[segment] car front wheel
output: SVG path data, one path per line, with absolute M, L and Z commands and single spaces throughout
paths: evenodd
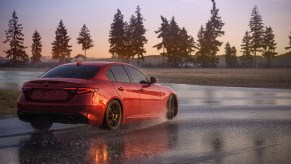
M 172 119 L 176 116 L 177 112 L 177 100 L 175 96 L 174 95 L 170 95 L 168 98 L 167 105 L 166 110 L 167 108 L 166 117 L 168 119 Z

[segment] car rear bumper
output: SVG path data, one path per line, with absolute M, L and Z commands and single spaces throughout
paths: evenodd
M 41 117 L 45 117 L 52 121 L 52 122 L 57 123 L 64 123 L 73 124 L 80 123 L 89 124 L 89 122 L 88 118 L 87 118 L 81 114 L 60 113 L 40 112 L 32 112 L 22 111 L 18 111 L 17 114 L 19 119 L 26 122 L 29 122 L 35 118 Z
M 49 118 L 52 122 L 57 123 L 66 123 L 70 124 L 81 123 L 101 126 L 101 125 L 103 121 L 104 112 L 102 109 L 98 109 L 98 107 L 93 105 L 74 105 L 58 104 L 54 104 L 24 103 L 18 103 L 17 106 L 18 109 L 17 114 L 19 119 L 26 122 L 29 122 L 35 118 L 40 117 L 44 117 L 42 116 Z

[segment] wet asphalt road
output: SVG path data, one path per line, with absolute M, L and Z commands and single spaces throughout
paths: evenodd
M 115 131 L 102 130 L 97 127 L 82 125 L 66 125 L 56 124 L 51 131 L 41 133 L 33 130 L 27 123 L 20 122 L 16 119 L 10 119 L 0 120 L 0 163 L 291 163 L 291 90 L 269 89 L 217 87 L 211 87 L 176 84 L 166 84 L 176 90 L 179 97 L 179 112 L 177 117 L 172 120 L 152 120 L 126 125 Z M 12 81 L 17 85 L 27 77 L 23 76 L 18 80 Z M 0 87 L 8 85 L 1 79 Z M 0 70 L 0 80 L 3 75 Z

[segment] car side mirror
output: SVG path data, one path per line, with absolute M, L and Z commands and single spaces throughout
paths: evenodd
M 157 83 L 157 78 L 155 77 L 150 77 L 150 83 L 152 84 Z

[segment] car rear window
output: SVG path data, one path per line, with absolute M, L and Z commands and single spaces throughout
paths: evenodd
M 65 66 L 60 66 L 56 67 L 45 73 L 40 77 L 45 78 L 70 78 L 85 79 L 89 79 L 94 77 L 98 71 L 99 69 L 99 67 L 95 66 L 87 66 L 83 65 L 79 66 L 75 65 L 69 65 Z

